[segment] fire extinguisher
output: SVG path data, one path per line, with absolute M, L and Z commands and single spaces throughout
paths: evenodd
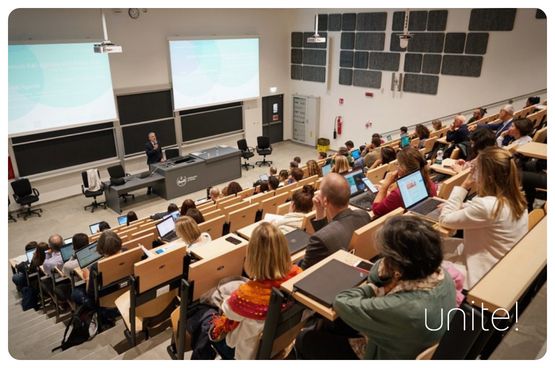
M 342 129 L 342 118 L 341 116 L 337 116 L 335 120 L 334 133 L 334 139 L 336 139 L 338 133 L 340 136 Z

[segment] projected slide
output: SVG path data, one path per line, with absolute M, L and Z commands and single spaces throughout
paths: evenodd
M 174 106 L 176 110 L 182 110 L 190 108 L 217 104 L 226 102 L 243 100 L 259 96 L 259 51 L 257 38 L 248 38 L 244 39 L 208 40 L 170 40 L 170 50 L 171 70 L 173 86 Z
M 22 45 L 8 45 L 8 134 L 13 135 L 54 129 L 66 126 L 110 120 L 115 120 L 116 114 L 108 55 L 93 53 L 93 43 L 68 44 Z

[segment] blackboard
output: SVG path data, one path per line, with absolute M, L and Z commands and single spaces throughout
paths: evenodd
M 186 142 L 237 131 L 243 130 L 243 113 L 242 102 L 234 103 L 203 108 L 180 111 L 182 135 L 183 141 Z
M 173 118 L 168 119 L 131 125 L 123 125 L 122 130 L 124 145 L 124 151 L 126 155 L 134 154 L 145 151 L 145 145 L 148 141 L 148 134 L 153 131 L 163 147 L 173 146 L 176 145 L 175 123 Z
M 113 123 L 96 124 L 74 128 L 29 135 L 12 139 L 13 148 L 20 176 L 26 176 L 69 167 L 111 158 L 117 158 L 114 130 Z

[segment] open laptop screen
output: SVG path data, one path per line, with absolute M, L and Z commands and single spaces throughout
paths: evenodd
M 157 224 L 156 225 L 159 234 L 161 238 L 163 238 L 170 233 L 175 229 L 175 225 L 174 220 L 172 216 L 169 216 L 169 217 L 162 221 Z
M 322 166 L 322 172 L 323 176 L 324 176 L 330 172 L 331 170 L 331 163 L 329 164 L 325 164 L 327 165 Z
M 93 235 L 99 232 L 99 228 L 100 222 L 97 223 L 93 224 L 92 224 L 88 227 L 90 227 L 91 234 Z
M 397 180 L 397 184 L 402 198 L 405 206 L 405 208 L 409 208 L 415 204 L 429 197 L 426 187 L 425 183 L 420 170 L 417 170 Z
M 403 134 L 401 138 L 401 143 L 400 147 L 403 148 L 409 145 L 410 143 L 410 137 L 408 135 L 404 134 Z
M 37 249 L 33 249 L 31 250 L 30 250 L 26 252 L 27 259 L 30 263 L 31 261 L 36 250 Z
M 124 216 L 119 216 L 118 219 L 118 224 L 121 225 L 126 225 L 127 223 L 127 215 L 122 215 Z
M 361 154 L 360 149 L 354 149 L 356 150 L 352 150 L 351 153 L 352 158 L 355 160 L 359 159 L 361 156 Z
M 362 168 L 353 170 L 343 175 L 349 184 L 350 188 L 351 197 L 356 194 L 364 191 L 366 187 L 363 181 L 364 174 Z
M 73 246 L 71 243 L 61 247 L 61 253 L 62 259 L 64 263 L 68 261 L 70 259 L 74 252 L 73 251 Z
M 89 266 L 103 257 L 97 251 L 97 241 L 96 241 L 81 249 L 75 253 L 77 259 L 80 267 L 82 269 Z
M 163 216 L 163 219 L 166 219 L 170 217 L 170 216 L 173 217 L 174 221 L 175 221 L 179 218 L 180 214 L 180 211 L 178 210 L 171 213 L 169 213 Z

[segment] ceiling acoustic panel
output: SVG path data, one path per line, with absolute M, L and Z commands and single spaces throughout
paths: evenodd
M 325 66 L 326 64 L 326 50 L 304 49 L 303 48 L 302 57 L 302 63 L 306 65 L 306 64 L 310 65 Z
M 413 38 L 409 42 L 408 51 L 412 52 L 433 53 L 441 53 L 443 50 L 445 34 L 443 33 L 415 33 Z
M 469 33 L 467 37 L 466 47 L 465 52 L 467 54 L 476 54 L 481 55 L 486 54 L 489 37 L 489 33 Z
M 444 52 L 447 53 L 461 54 L 464 52 L 466 37 L 466 33 L 447 33 L 445 39 L 445 45 Z
M 354 52 L 352 51 L 341 51 L 340 54 L 340 67 L 343 68 L 352 68 L 354 64 Z
M 381 82 L 382 74 L 381 72 L 362 70 L 354 70 L 353 77 L 353 85 L 355 86 L 373 88 L 377 89 L 381 88 Z
M 318 14 L 318 31 L 327 31 L 328 29 L 328 15 L 326 14 Z
M 330 14 L 328 20 L 328 31 L 341 31 L 341 21 L 342 15 L 340 14 Z
M 292 32 L 291 37 L 291 46 L 294 47 L 299 47 L 297 48 L 303 47 L 303 33 L 301 32 Z
M 423 58 L 422 54 L 412 53 L 407 53 L 405 56 L 404 72 L 407 73 L 420 73 L 422 68 L 422 58 Z
M 411 74 L 407 73 L 404 77 L 403 87 L 403 91 L 406 92 L 418 93 L 423 94 L 436 95 L 438 89 L 439 77 L 435 76 L 416 74 Z
M 441 64 L 442 56 L 439 54 L 425 54 L 423 60 L 422 72 L 428 74 L 439 74 L 441 69 Z
M 375 13 L 358 13 L 356 21 L 356 31 L 386 31 L 387 13 L 385 12 L 377 12 Z
M 513 28 L 517 9 L 501 9 L 472 9 L 470 17 L 469 26 L 468 31 L 511 31 Z
M 295 48 L 291 50 L 291 63 L 294 64 L 302 64 L 302 49 L 295 49 Z
M 395 72 L 399 70 L 400 58 L 400 53 L 389 53 L 375 52 L 371 52 L 369 60 L 369 69 L 383 70 L 390 71 L 395 71 Z
M 356 27 L 356 13 L 344 13 L 342 16 L 342 30 L 345 31 L 355 31 Z
M 367 69 L 368 67 L 368 52 L 362 51 L 356 51 L 355 54 L 354 63 L 354 67 L 360 69 Z
M 479 56 L 470 56 L 448 55 L 444 55 L 442 65 L 441 74 L 446 75 L 460 76 L 471 77 L 479 77 L 481 73 L 481 69 L 483 60 L 483 57 Z
M 361 32 L 357 32 L 355 39 L 355 49 L 360 50 L 384 51 L 385 39 L 385 33 L 377 33 Z
M 409 32 L 416 31 L 425 31 L 427 22 L 428 15 L 428 11 L 411 11 L 409 19 Z M 392 31 L 404 31 L 404 27 L 405 11 L 400 12 L 394 12 L 393 16 L 393 20 Z
M 307 66 L 303 65 L 302 76 L 302 80 L 307 81 L 326 83 L 325 82 L 326 67 Z
M 340 48 L 343 50 L 353 50 L 355 47 L 355 33 L 349 32 L 342 32 L 341 35 L 341 43 Z
M 427 31 L 445 31 L 447 22 L 448 12 L 447 10 L 432 10 L 434 11 L 429 11 L 428 16 Z
M 302 66 L 300 65 L 291 65 L 291 79 L 296 80 L 302 80 Z
M 339 72 L 339 84 L 342 85 L 352 85 L 353 79 L 353 70 L 351 69 L 345 69 L 341 68 Z

